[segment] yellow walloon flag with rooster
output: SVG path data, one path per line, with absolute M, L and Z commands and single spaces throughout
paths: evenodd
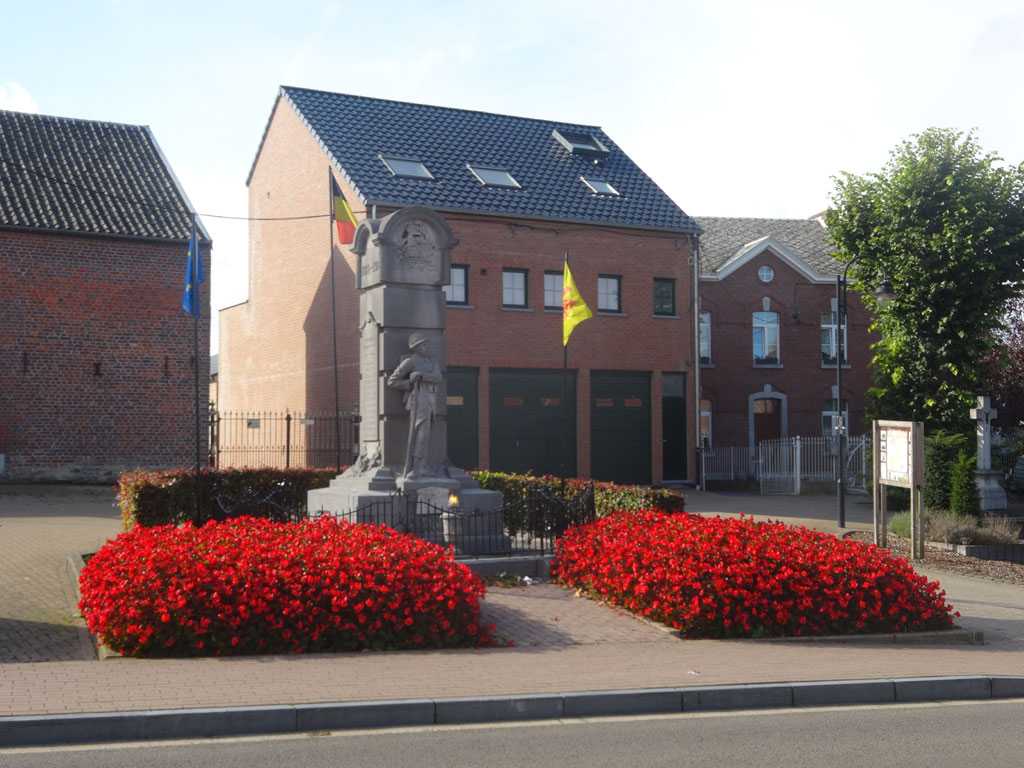
M 564 266 L 562 307 L 563 311 L 563 346 L 567 346 L 570 335 L 578 324 L 594 315 L 583 299 L 574 282 L 568 264 L 568 254 L 566 254 Z

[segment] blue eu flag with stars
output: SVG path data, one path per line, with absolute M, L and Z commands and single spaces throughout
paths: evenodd
M 200 315 L 200 307 L 199 286 L 204 280 L 204 275 L 198 240 L 194 220 L 193 223 L 189 243 L 188 262 L 183 299 L 183 309 L 198 319 Z

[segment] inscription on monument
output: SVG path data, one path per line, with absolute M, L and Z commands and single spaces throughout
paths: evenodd
M 371 313 L 363 326 L 360 341 L 360 362 L 361 368 L 360 391 L 360 409 L 363 416 L 360 426 L 361 441 L 374 442 L 378 439 L 380 405 L 378 399 L 380 370 L 379 361 L 379 328 Z

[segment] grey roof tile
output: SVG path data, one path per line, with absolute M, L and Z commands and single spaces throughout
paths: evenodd
M 833 257 L 833 250 L 826 229 L 815 219 L 786 219 L 707 217 L 699 216 L 694 219 L 703 230 L 700 241 L 702 268 L 705 272 L 715 271 L 744 246 L 770 235 L 822 275 L 836 275 L 841 266 Z
M 189 238 L 191 209 L 148 127 L 40 115 L 0 110 L 0 226 L 67 232 L 177 240 Z
M 491 214 L 687 232 L 696 231 L 696 225 L 599 127 L 587 126 L 287 87 L 280 92 L 351 182 L 363 204 L 416 204 L 443 209 L 457 209 Z M 554 128 L 593 134 L 611 151 L 608 157 L 600 160 L 570 153 L 552 134 Z M 433 173 L 434 181 L 394 177 L 380 159 L 380 155 L 419 160 Z M 477 180 L 466 164 L 504 168 L 520 183 L 521 189 L 486 187 Z M 589 174 L 608 180 L 620 193 L 619 197 L 593 194 L 579 178 Z

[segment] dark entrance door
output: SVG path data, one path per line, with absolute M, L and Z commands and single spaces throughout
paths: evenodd
M 754 438 L 755 447 L 765 440 L 777 440 L 781 438 L 781 400 L 774 398 L 761 398 L 753 400 Z
M 446 402 L 448 431 L 447 436 L 448 456 L 453 465 L 462 469 L 471 470 L 479 467 L 478 368 L 468 368 L 450 367 L 447 372 L 447 398 Z
M 663 480 L 668 481 L 679 481 L 687 479 L 686 447 L 687 443 L 685 386 L 685 374 L 662 374 L 662 424 L 663 446 Z
M 591 371 L 591 474 L 595 479 L 627 484 L 649 484 L 651 480 L 651 429 L 650 372 Z
M 558 475 L 561 469 L 562 370 L 538 369 L 492 369 L 490 373 L 490 467 L 498 471 Z M 576 473 L 576 377 L 574 371 L 568 371 L 565 411 L 567 423 L 566 475 L 573 478 Z

